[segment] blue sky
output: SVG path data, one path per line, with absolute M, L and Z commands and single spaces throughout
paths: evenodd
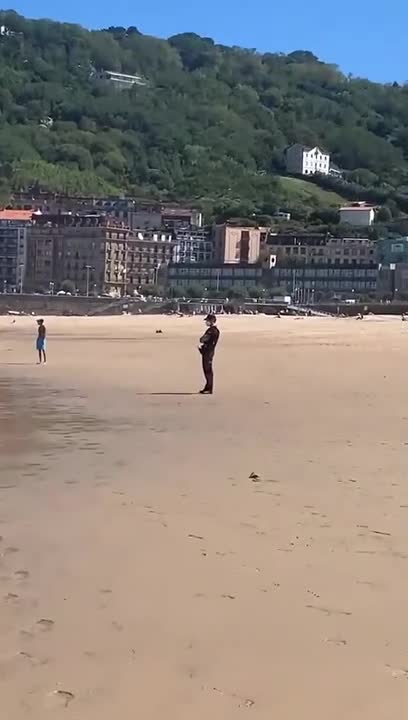
M 218 42 L 269 51 L 289 52 L 298 49 L 311 50 L 324 61 L 338 64 L 344 72 L 384 82 L 396 81 L 403 82 L 408 81 L 406 43 L 408 20 L 408 0 L 344 0 L 334 3 L 324 0 L 207 0 L 201 3 L 196 0 L 142 0 L 138 3 L 130 0 L 100 0 L 92 2 L 84 0 L 70 0 L 66 3 L 53 0 L 22 0 L 15 2 L 5 1 L 5 7 L 11 8 L 29 17 L 44 17 L 82 24 L 90 28 L 105 27 L 111 25 L 135 25 L 144 33 L 165 37 L 181 32 L 190 31 L 213 38 Z

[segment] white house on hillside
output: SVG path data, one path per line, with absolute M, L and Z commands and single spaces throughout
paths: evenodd
M 349 224 L 355 226 L 368 227 L 372 225 L 374 221 L 376 208 L 368 205 L 364 202 L 357 202 L 340 208 L 340 224 Z
M 286 159 L 286 169 L 288 173 L 306 175 L 321 174 L 328 175 L 330 168 L 330 155 L 321 151 L 319 147 L 310 148 L 299 143 L 296 143 L 286 149 L 285 155 Z

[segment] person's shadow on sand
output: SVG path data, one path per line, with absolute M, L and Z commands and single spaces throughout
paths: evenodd
M 132 394 L 140 396 L 193 396 L 198 394 L 199 393 L 191 392 L 137 392 Z

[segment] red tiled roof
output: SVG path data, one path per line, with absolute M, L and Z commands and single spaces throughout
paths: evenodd
M 4 210 L 0 210 L 0 220 L 4 220 L 28 222 L 31 221 L 33 214 L 33 210 L 20 210 L 6 209 Z

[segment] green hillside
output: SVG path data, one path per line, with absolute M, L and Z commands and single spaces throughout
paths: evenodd
M 324 147 L 339 166 L 352 172 L 351 178 L 361 186 L 378 191 L 379 197 L 392 198 L 400 185 L 408 185 L 408 86 L 382 85 L 344 76 L 336 67 L 322 63 L 309 52 L 299 51 L 287 56 L 216 45 L 212 40 L 189 33 L 162 40 L 141 34 L 136 28 L 115 27 L 102 31 L 88 31 L 80 27 L 46 20 L 30 21 L 10 11 L 0 12 L 0 21 L 10 32 L 0 37 L 0 192 L 3 196 L 13 190 L 31 187 L 80 194 L 132 193 L 144 197 L 183 201 L 194 200 L 210 211 L 240 214 L 271 213 L 280 206 L 303 203 L 302 213 L 339 203 L 336 197 L 302 181 L 282 179 L 284 148 L 295 141 Z M 141 75 L 146 84 L 119 91 L 101 75 L 107 70 Z
M 298 178 L 284 176 L 278 178 L 278 187 L 284 206 L 303 203 L 308 207 L 313 207 L 317 208 L 322 207 L 333 208 L 337 208 L 348 201 L 343 197 L 341 197 L 338 193 L 324 189 L 305 180 Z

